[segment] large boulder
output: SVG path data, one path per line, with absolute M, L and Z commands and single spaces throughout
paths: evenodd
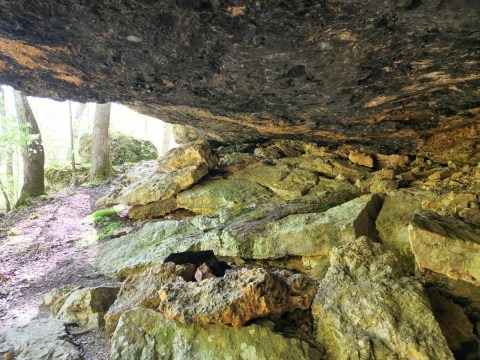
M 75 290 L 64 300 L 63 304 L 56 314 L 56 318 L 60 319 L 67 323 L 75 323 L 90 329 L 103 329 L 105 325 L 105 321 L 104 317 L 106 313 L 115 300 L 120 288 L 119 286 L 99 286 L 91 288 L 83 288 Z
M 256 325 L 236 328 L 220 325 L 190 324 L 188 325 L 167 319 L 160 313 L 147 309 L 137 308 L 126 312 L 122 315 L 112 339 L 111 360 L 128 359 L 180 359 L 205 360 L 218 359 L 267 360 L 271 359 L 288 360 L 314 360 L 323 358 L 318 350 L 307 343 L 294 338 L 287 338 L 275 333 L 267 327 Z
M 114 331 L 116 327 L 121 314 L 128 310 L 136 307 L 140 307 L 152 309 L 156 309 L 160 304 L 160 298 L 158 294 L 158 290 L 169 281 L 173 278 L 184 279 L 185 273 L 189 271 L 189 266 L 179 265 L 170 262 L 163 264 L 153 266 L 142 273 L 130 275 L 124 282 L 113 305 L 108 310 L 105 316 L 106 327 L 106 331 L 110 333 Z M 192 278 L 195 269 L 190 274 Z
M 433 212 L 425 210 L 421 210 L 416 212 L 409 226 L 410 241 L 415 257 L 417 263 L 420 268 L 427 269 L 449 277 L 455 280 L 460 280 L 471 283 L 476 286 L 480 286 L 480 229 L 472 226 L 458 219 L 451 217 L 444 217 Z
M 272 218 L 275 214 L 265 214 L 260 212 L 259 217 L 253 216 L 259 213 L 255 210 L 253 215 L 246 214 L 247 219 L 241 219 L 225 226 L 221 234 L 221 241 L 213 237 L 204 240 L 201 244 L 202 248 L 213 249 L 219 256 L 236 256 L 249 259 L 276 259 L 286 257 L 305 257 L 309 259 L 314 258 L 314 272 L 319 274 L 324 273 L 328 265 L 328 254 L 330 249 L 363 235 L 376 236 L 374 223 L 381 206 L 381 199 L 375 195 L 365 195 L 323 212 L 314 213 L 282 214 L 277 218 Z
M 133 163 L 147 160 L 156 159 L 158 156 L 158 152 L 156 146 L 151 141 L 145 140 L 140 140 L 130 136 L 116 132 L 112 132 L 109 137 L 109 151 L 111 163 L 114 165 L 121 165 L 129 162 Z M 81 159 L 84 163 L 91 163 L 91 157 L 92 147 L 90 134 L 81 134 L 78 151 Z
M 99 200 L 96 205 L 99 206 L 104 206 L 122 203 L 130 205 L 145 205 L 149 203 L 164 200 L 172 197 L 195 183 L 208 173 L 216 164 L 216 158 L 213 154 L 209 144 L 203 141 L 197 141 L 171 150 L 163 157 L 159 160 L 157 164 L 146 171 L 142 165 L 141 175 L 136 172 L 131 172 L 135 176 L 130 180 L 126 179 L 127 185 L 116 189 L 111 193 Z
M 215 277 L 192 283 L 178 278 L 167 282 L 159 291 L 160 302 L 159 309 L 167 318 L 185 323 L 218 324 L 230 325 L 236 327 L 243 326 L 254 319 L 267 317 L 277 319 L 285 312 L 297 309 L 309 309 L 315 295 L 315 287 L 313 282 L 308 280 L 305 276 L 285 271 L 278 273 L 268 271 L 262 268 L 238 268 L 228 272 L 224 277 Z
M 380 244 L 372 243 L 364 236 L 352 242 L 333 249 L 330 254 L 331 264 L 325 277 L 320 283 L 312 308 L 315 321 L 315 334 L 317 341 L 323 345 L 331 359 L 424 359 L 454 359 L 431 310 L 429 302 L 419 281 L 412 277 L 405 277 L 395 268 L 397 260 L 393 253 L 384 251 Z
M 206 234 L 192 225 L 184 221 L 168 220 L 145 224 L 139 231 L 102 243 L 98 251 L 97 265 L 102 273 L 109 277 L 120 279 L 126 278 L 128 275 L 141 272 L 153 265 L 162 263 L 164 258 L 174 252 L 178 252 L 199 249 L 201 241 L 205 238 L 217 236 L 214 232 Z
M 56 319 L 41 319 L 32 321 L 28 324 L 23 326 L 11 328 L 0 334 L 0 359 L 35 360 L 79 360 L 83 359 L 79 351 L 68 340 L 68 335 L 63 321 Z

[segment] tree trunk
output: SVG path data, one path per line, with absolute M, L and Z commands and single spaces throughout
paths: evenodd
M 22 144 L 21 149 L 23 161 L 24 179 L 19 199 L 17 203 L 21 203 L 32 196 L 38 196 L 45 193 L 44 176 L 44 166 L 45 158 L 41 135 L 39 128 L 29 104 L 26 96 L 22 92 L 14 91 L 19 126 L 24 129 L 30 136 L 26 144 Z
M 171 145 L 172 129 L 173 128 L 172 124 L 168 123 L 165 123 L 164 127 L 164 131 L 162 144 L 161 155 L 163 155 L 169 150 Z
M 5 201 L 6 212 L 12 211 L 11 210 L 11 205 L 9 199 L 9 195 L 8 197 L 7 191 L 0 179 L 0 189 L 4 197 Z
M 90 180 L 101 179 L 107 178 L 113 175 L 113 170 L 110 162 L 109 151 L 109 127 L 111 104 L 107 103 L 108 104 L 97 104 L 92 133 L 92 146 L 91 167 L 89 177 Z

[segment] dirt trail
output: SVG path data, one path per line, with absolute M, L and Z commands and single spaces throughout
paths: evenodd
M 95 240 L 96 231 L 89 216 L 94 210 L 94 202 L 107 192 L 114 184 L 92 188 L 80 187 L 73 189 L 65 189 L 57 193 L 52 200 L 43 201 L 37 205 L 5 215 L 0 221 L 0 330 L 24 324 L 37 317 L 48 317 L 49 313 L 42 304 L 44 294 L 50 290 L 66 284 L 92 286 L 111 282 L 96 272 L 94 266 L 98 244 Z M 100 332 L 76 340 L 84 349 L 85 358 L 98 359 L 104 358 L 105 349 L 108 345 L 108 339 Z

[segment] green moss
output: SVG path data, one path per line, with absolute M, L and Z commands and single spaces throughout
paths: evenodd
M 116 209 L 112 208 L 105 209 L 99 210 L 92 214 L 93 223 L 96 225 L 97 231 L 98 241 L 112 236 L 115 230 L 119 229 L 122 225 L 118 220 L 118 213 Z

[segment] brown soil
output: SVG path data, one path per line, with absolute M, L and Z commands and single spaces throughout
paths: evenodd
M 38 201 L 37 205 L 14 211 L 0 218 L 0 332 L 5 329 L 27 323 L 33 319 L 51 316 L 48 310 L 43 304 L 43 295 L 49 291 L 67 284 L 90 286 L 113 283 L 112 281 L 99 274 L 95 267 L 96 254 L 99 242 L 95 240 L 96 230 L 89 215 L 95 211 L 94 202 L 116 185 L 112 182 L 94 188 L 80 187 L 73 189 L 64 189 L 54 195 L 54 199 Z M 86 360 L 100 360 L 108 358 L 110 342 L 107 336 L 101 332 L 85 332 L 81 329 L 69 327 L 72 342 L 80 348 Z

